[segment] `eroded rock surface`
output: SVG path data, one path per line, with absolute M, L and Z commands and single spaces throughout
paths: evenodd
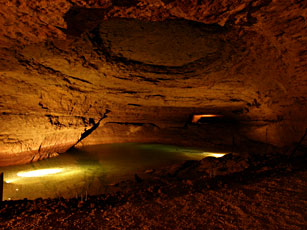
M 306 129 L 306 82 L 306 3 L 302 1 L 270 1 L 266 0 L 250 1 L 185 1 L 181 0 L 167 1 L 140 0 L 136 1 L 81 1 L 77 0 L 39 1 L 17 1 L 1 1 L 0 6 L 0 113 L 0 165 L 24 163 L 52 156 L 65 151 L 76 144 L 80 145 L 116 142 L 156 142 L 195 145 L 243 145 L 248 142 L 257 142 L 279 147 L 288 147 L 299 141 Z M 191 115 L 204 113 L 223 114 L 231 123 L 191 125 L 189 121 Z

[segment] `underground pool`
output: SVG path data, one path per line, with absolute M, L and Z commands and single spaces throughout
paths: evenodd
M 71 150 L 57 157 L 44 160 L 24 165 L 0 167 L 0 171 L 4 173 L 4 189 L 3 200 L 11 200 L 45 198 L 55 198 L 60 197 L 69 198 L 106 193 L 111 186 L 120 181 L 133 179 L 135 174 L 141 174 L 148 170 L 152 170 L 189 160 L 199 160 L 207 156 L 220 157 L 225 154 L 222 153 L 200 149 L 158 144 L 147 144 L 126 143 L 122 144 L 108 144 L 89 146 Z

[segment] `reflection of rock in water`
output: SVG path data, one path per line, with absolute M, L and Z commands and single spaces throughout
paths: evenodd
M 134 179 L 135 174 L 143 173 L 147 169 L 153 169 L 190 159 L 202 159 L 201 150 L 175 146 L 154 144 L 133 144 L 115 144 L 90 146 L 79 149 L 72 149 L 68 152 L 59 156 L 59 157 L 33 163 L 29 165 L 17 166 L 11 166 L 7 168 L 8 175 L 15 175 L 21 172 L 53 171 L 60 169 L 60 171 L 54 174 L 49 174 L 43 177 L 14 177 L 15 183 L 7 184 L 7 192 L 12 199 L 22 199 L 26 197 L 32 199 L 40 197 L 60 197 L 62 196 L 66 198 L 78 196 L 86 194 L 92 195 L 99 194 L 110 191 L 110 185 L 115 184 L 123 180 Z M 21 192 L 16 192 L 17 187 Z
M 75 188 L 74 189 L 78 191 L 82 194 L 88 193 L 89 194 L 96 194 L 105 190 L 105 188 L 107 185 L 107 173 L 102 162 L 99 159 L 99 155 L 88 154 L 86 151 L 78 149 L 73 149 L 70 151 L 72 151 L 76 158 L 76 164 L 81 170 L 83 172 L 81 177 L 85 184 L 84 186 L 79 186 Z

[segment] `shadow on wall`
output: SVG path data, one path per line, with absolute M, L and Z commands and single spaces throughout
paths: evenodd
M 104 21 L 112 20 L 112 16 L 107 18 L 106 17 L 107 13 L 111 10 L 113 6 L 124 7 L 129 7 L 134 6 L 139 2 L 133 0 L 129 1 L 117 0 L 113 0 L 113 4 L 109 7 L 105 8 L 86 8 L 74 6 L 69 9 L 64 16 L 64 20 L 67 25 L 67 29 L 59 28 L 68 35 L 73 36 L 79 36 L 83 33 L 92 30 Z M 222 28 L 218 24 L 206 24 L 194 21 L 190 21 L 185 19 L 179 19 L 171 19 L 176 20 L 188 21 L 193 24 L 195 24 L 191 26 L 210 26 L 214 28 L 219 27 L 218 30 Z M 132 18 L 120 18 L 124 19 L 139 21 L 143 21 Z M 117 19 L 114 16 L 113 19 Z
M 104 19 L 105 12 L 106 12 L 110 9 L 108 8 L 104 9 L 96 8 L 89 8 L 73 7 L 65 14 L 64 19 L 67 25 L 67 29 L 63 31 L 69 36 L 79 36 L 83 33 L 89 31 L 93 29 L 103 21 Z
M 136 0 L 112 0 L 112 5 L 106 8 L 85 8 L 74 6 L 70 8 L 68 12 L 64 15 L 64 19 L 67 25 L 67 29 L 59 28 L 60 29 L 68 35 L 73 36 L 78 36 L 87 31 L 89 31 L 93 29 L 98 25 L 104 20 L 105 13 L 109 11 L 111 8 L 115 6 L 120 7 L 129 7 L 137 5 L 137 3 L 140 1 Z

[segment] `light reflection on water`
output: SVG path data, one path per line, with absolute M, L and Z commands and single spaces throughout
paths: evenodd
M 127 179 L 132 179 L 134 174 L 149 169 L 161 167 L 191 159 L 198 160 L 208 156 L 220 157 L 224 155 L 223 153 L 204 152 L 203 150 L 168 145 L 154 144 L 142 144 L 127 143 L 123 144 L 109 144 L 83 147 L 82 149 L 75 149 L 63 154 L 58 157 L 40 161 L 25 165 L 0 167 L 0 171 L 4 173 L 4 200 L 12 199 L 13 200 L 26 198 L 31 199 L 40 198 L 49 198 L 61 197 L 70 198 L 86 193 L 90 195 L 99 194 L 106 192 L 109 185 Z

